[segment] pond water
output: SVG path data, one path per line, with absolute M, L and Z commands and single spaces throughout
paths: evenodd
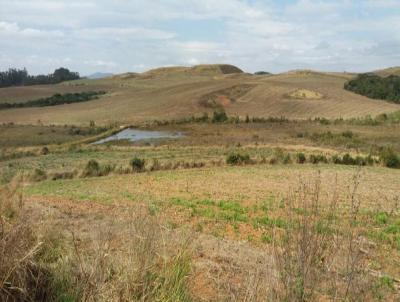
M 114 141 L 123 140 L 127 140 L 133 142 L 144 140 L 162 139 L 167 138 L 179 138 L 184 135 L 180 132 L 171 132 L 161 131 L 139 130 L 135 129 L 127 128 L 115 134 L 95 142 L 92 144 L 101 144 Z

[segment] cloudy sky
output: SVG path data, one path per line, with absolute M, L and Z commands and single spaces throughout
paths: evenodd
M 154 67 L 176 65 L 191 65 L 203 63 L 228 63 L 236 65 L 249 72 L 260 70 L 276 72 L 302 68 L 338 71 L 366 71 L 400 64 L 400 0 L 185 0 L 0 0 L 0 71 L 12 67 L 26 67 L 31 74 L 48 73 L 61 66 L 67 67 L 84 75 L 99 71 L 117 73 L 129 71 L 143 71 Z

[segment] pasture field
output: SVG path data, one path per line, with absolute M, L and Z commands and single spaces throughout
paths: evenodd
M 375 125 L 323 124 L 311 121 L 276 122 L 228 124 L 199 123 L 159 126 L 151 128 L 166 131 L 182 131 L 186 135 L 179 139 L 136 142 L 117 142 L 104 145 L 93 145 L 82 143 L 82 137 L 69 134 L 64 127 L 28 126 L 13 126 L 18 135 L 14 147 L 8 146 L 0 162 L 2 183 L 6 183 L 19 174 L 26 180 L 21 193 L 31 217 L 60 230 L 66 248 L 79 238 L 78 249 L 83 256 L 93 250 L 92 244 L 102 244 L 105 234 L 114 238 L 107 244 L 112 254 L 126 249 L 128 244 L 125 237 L 133 215 L 155 217 L 165 236 L 164 253 L 174 255 L 174 246 L 182 244 L 182 238 L 189 240 L 190 266 L 186 279 L 186 291 L 193 301 L 233 301 L 246 299 L 249 289 L 254 297 L 252 301 L 261 301 L 271 297 L 271 285 L 279 281 L 274 255 L 277 245 L 284 244 L 279 234 L 288 232 L 294 219 L 292 215 L 301 213 L 301 205 L 291 208 L 291 195 L 305 188 L 312 191 L 318 183 L 319 208 L 330 209 L 332 198 L 337 198 L 334 225 L 330 225 L 324 213 L 320 218 L 328 225 L 321 232 L 331 234 L 331 228 L 343 235 L 349 230 L 350 195 L 359 200 L 355 230 L 357 236 L 356 245 L 362 251 L 358 264 L 364 273 L 357 275 L 357 285 L 363 293 L 365 300 L 395 300 L 399 298 L 398 280 L 400 273 L 399 253 L 400 249 L 399 221 L 400 217 L 400 170 L 385 168 L 379 161 L 371 166 L 341 165 L 332 163 L 333 156 L 347 153 L 364 156 L 390 144 L 398 152 L 399 131 L 396 123 Z M 252 162 L 232 165 L 225 161 L 231 153 L 248 154 Z M 143 171 L 132 171 L 130 162 L 135 157 L 145 160 Z M 328 157 L 328 163 L 310 163 L 311 155 L 322 155 Z M 47 140 L 41 141 L 32 136 L 37 130 L 47 134 Z M 97 171 L 88 171 L 88 163 L 94 159 L 100 166 Z M 51 129 L 55 129 L 61 140 L 54 144 L 50 139 Z M 297 153 L 304 153 L 306 163 L 298 163 Z M 255 288 L 248 288 L 254 277 L 261 283 Z M 317 299 L 326 294 L 325 289 L 312 294 Z M 125 254 L 117 261 L 128 261 Z M 41 153 L 44 146 L 49 149 L 47 154 Z M 370 290 L 359 280 L 366 280 Z M 4 138 L 11 134 L 2 133 L 4 143 Z
M 13 100 L 18 101 L 60 93 L 104 90 L 109 93 L 99 99 L 89 102 L 42 108 L 25 108 L 4 110 L 0 111 L 0 121 L 22 124 L 34 124 L 39 119 L 45 124 L 64 124 L 87 125 L 91 119 L 99 125 L 107 126 L 114 123 L 127 124 L 144 123 L 153 120 L 168 120 L 187 117 L 193 115 L 200 115 L 204 112 L 212 113 L 213 108 L 206 105 L 209 97 L 216 96 L 229 115 L 264 117 L 279 117 L 284 116 L 291 119 L 303 119 L 319 117 L 332 118 L 345 118 L 371 116 L 400 110 L 400 105 L 370 99 L 350 92 L 343 89 L 344 83 L 353 75 L 298 71 L 274 75 L 256 76 L 244 73 L 225 74 L 217 70 L 199 69 L 188 70 L 176 68 L 164 68 L 141 74 L 127 74 L 99 80 L 80 80 L 42 87 L 24 87 L 0 89 L 0 102 Z M 318 95 L 314 98 L 294 97 L 297 91 L 308 91 L 308 95 Z
M 400 299 L 400 106 L 355 95 L 343 89 L 343 83 L 355 76 L 351 74 L 296 71 L 278 75 L 255 76 L 241 73 L 229 66 L 200 66 L 192 68 L 163 68 L 140 74 L 131 73 L 98 80 L 82 80 L 43 87 L 38 86 L 0 89 L 0 101 L 7 98 L 16 102 L 71 91 L 106 90 L 107 94 L 95 101 L 50 107 L 0 110 L 0 297 L 17 297 L 23 300 L 66 301 L 395 301 Z M 130 142 L 126 140 L 97 145 L 93 143 L 130 125 L 140 129 L 184 133 L 180 138 Z M 223 108 L 228 115 L 227 121 L 213 121 L 213 111 Z M 205 111 L 210 115 L 206 120 L 192 118 L 202 116 Z

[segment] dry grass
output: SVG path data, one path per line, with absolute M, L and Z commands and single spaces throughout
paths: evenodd
M 228 75 L 199 67 L 200 71 L 190 72 L 180 69 L 164 69 L 137 76 L 125 78 L 113 78 L 98 80 L 84 80 L 56 85 L 50 89 L 55 92 L 61 89 L 93 90 L 100 87 L 110 93 L 100 99 L 89 102 L 42 108 L 35 108 L 0 111 L 0 121 L 33 124 L 39 119 L 46 124 L 87 124 L 89 120 L 93 120 L 100 125 L 107 125 L 117 121 L 122 124 L 139 123 L 156 119 L 161 120 L 186 117 L 209 110 L 201 105 L 198 100 L 205 96 L 243 85 L 255 87 L 229 106 L 227 110 L 230 115 L 267 117 L 272 116 L 278 117 L 283 116 L 294 119 L 300 119 L 316 117 L 357 117 L 369 114 L 373 115 L 398 110 L 400 106 L 362 97 L 342 89 L 347 77 L 334 74 L 314 73 L 301 74 L 297 73 L 289 73 L 271 76 L 254 76 L 243 73 Z M 317 91 L 326 97 L 322 100 L 311 102 L 288 97 L 289 93 L 299 89 L 310 91 Z M 32 92 L 23 87 L 6 90 L 0 89 L 1 99 L 18 99 L 18 95 L 33 96 L 35 92 Z
M 128 220 L 129 225 L 123 229 L 123 235 L 100 229 L 97 238 L 84 245 L 74 232 L 70 241 L 59 228 L 51 225 L 40 229 L 24 209 L 19 187 L 20 181 L 14 185 L 1 188 L 0 195 L 0 301 L 12 301 L 191 301 L 187 285 L 188 275 L 190 271 L 190 260 L 186 241 L 177 241 L 172 257 L 167 254 L 164 231 L 156 218 L 142 211 L 139 212 Z M 113 248 L 116 236 L 124 241 L 121 249 Z M 51 219 L 47 219 L 46 224 L 52 223 Z
M 278 234 L 277 247 L 275 251 L 277 268 L 280 278 L 281 290 L 276 293 L 285 301 L 318 301 L 323 296 L 329 297 L 334 300 L 349 301 L 364 300 L 371 290 L 372 278 L 366 274 L 367 270 L 360 240 L 360 233 L 355 228 L 360 209 L 360 201 L 356 195 L 360 177 L 356 175 L 349 195 L 343 200 L 339 200 L 342 192 L 338 192 L 337 183 L 332 185 L 331 199 L 327 203 L 321 201 L 321 181 L 319 177 L 311 184 L 302 183 L 298 189 L 289 196 L 285 203 L 286 218 L 292 226 L 286 229 L 282 234 Z M 338 221 L 343 210 L 342 206 L 348 208 L 348 222 Z
M 61 286 L 61 297 L 77 301 L 187 301 L 191 300 L 188 292 L 187 281 L 190 270 L 190 260 L 186 244 L 181 245 L 178 243 L 172 257 L 167 255 L 164 232 L 154 217 L 143 213 L 129 219 L 127 227 L 118 227 L 118 231 L 123 234 L 117 234 L 111 229 L 93 231 L 96 235 L 92 243 L 85 247 L 75 235 L 72 236 L 73 249 L 70 255 L 63 256 L 55 267 L 56 283 Z M 119 248 L 114 247 L 118 239 L 123 241 Z
M 320 93 L 318 92 L 305 89 L 299 89 L 289 94 L 290 97 L 298 99 L 306 99 L 315 100 L 322 99 L 324 96 Z
M 1 189 L 0 194 L 0 301 L 37 301 L 45 298 L 47 294 L 48 286 L 46 278 L 46 273 L 38 264 L 35 257 L 40 250 L 42 243 L 38 242 L 31 224 L 28 222 L 26 214 L 23 210 L 23 204 L 21 192 L 19 187 L 20 183 L 16 182 L 11 185 Z

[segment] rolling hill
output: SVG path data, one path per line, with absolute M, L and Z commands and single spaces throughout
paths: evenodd
M 374 73 L 380 76 L 385 77 L 392 75 L 395 75 L 400 76 L 400 66 L 396 66 L 398 67 L 392 67 L 375 71 L 372 73 Z
M 283 116 L 293 119 L 304 119 L 317 117 L 336 118 L 341 117 L 345 118 L 372 115 L 400 110 L 400 106 L 378 100 L 374 100 L 343 90 L 344 83 L 355 75 L 348 73 L 326 73 L 307 70 L 300 70 L 274 75 L 257 76 L 246 73 L 233 65 L 201 65 L 192 67 L 170 67 L 154 69 L 143 73 L 129 73 L 96 80 L 86 79 L 58 84 L 26 87 L 17 87 L 0 89 L 0 102 L 21 101 L 50 96 L 56 93 L 104 90 L 108 93 L 96 101 L 40 108 L 9 109 L 0 111 L 0 122 L 11 122 L 25 124 L 33 124 L 39 120 L 46 124 L 88 124 L 91 119 L 98 124 L 108 124 L 113 122 L 128 123 L 139 123 L 151 120 L 160 120 L 186 117 L 213 111 L 215 106 L 223 106 L 229 115 L 268 117 L 278 117 Z

